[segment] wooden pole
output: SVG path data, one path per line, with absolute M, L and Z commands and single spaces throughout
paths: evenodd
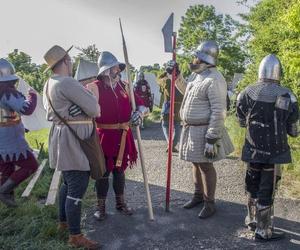
M 146 191 L 147 200 L 149 216 L 150 220 L 154 220 L 153 210 L 152 205 L 151 197 L 148 182 L 147 173 L 146 173 L 144 157 L 142 147 L 141 139 L 141 135 L 139 126 L 137 126 L 136 129 L 137 140 L 138 144 L 139 156 L 143 175 L 144 183 Z M 122 27 L 121 20 L 120 18 L 119 20 L 122 38 L 123 46 L 124 60 L 125 58 L 127 76 L 128 80 L 130 96 L 132 108 L 133 111 L 137 110 L 136 109 L 136 105 L 134 95 L 133 87 L 130 74 L 130 66 L 128 58 L 128 54 L 125 40 Z
M 47 162 L 47 159 L 44 159 L 38 169 L 34 174 L 34 175 L 30 181 L 26 188 L 22 194 L 21 197 L 28 197 L 31 193 L 32 190 L 40 176 Z
M 59 171 L 56 169 L 53 175 L 52 179 L 48 193 L 47 199 L 45 205 L 54 205 L 56 201 L 56 197 L 58 192 L 61 176 L 61 171 Z
M 169 130 L 168 151 L 167 170 L 167 174 L 166 195 L 166 202 L 165 209 L 168 213 L 169 212 L 170 202 L 170 194 L 171 174 L 172 153 L 173 145 L 173 140 L 174 120 L 174 111 L 175 91 L 175 87 L 176 69 L 174 68 L 172 72 L 171 89 L 170 103 L 169 122 Z M 172 60 L 176 62 L 176 34 L 177 33 L 173 32 L 173 51 Z

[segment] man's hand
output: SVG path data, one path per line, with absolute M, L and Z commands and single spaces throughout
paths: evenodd
M 70 106 L 69 110 L 68 108 L 69 114 L 70 116 L 75 117 L 83 113 L 81 109 L 78 105 L 74 104 L 71 106 Z
M 30 87 L 27 92 L 28 95 L 33 95 L 31 94 L 36 95 L 37 94 L 35 90 L 34 89 Z
M 138 126 L 142 124 L 142 115 L 140 111 L 136 111 L 132 113 L 130 122 L 132 126 Z
M 172 74 L 174 67 L 176 70 L 176 75 L 177 77 L 180 73 L 179 67 L 176 61 L 172 60 L 171 60 L 167 62 L 166 67 L 166 71 L 168 74 Z
M 206 143 L 205 145 L 204 154 L 206 158 L 211 159 L 212 159 L 216 157 L 218 152 L 217 151 L 217 145 L 215 144 Z

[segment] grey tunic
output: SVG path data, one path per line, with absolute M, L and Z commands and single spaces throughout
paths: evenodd
M 79 82 L 72 78 L 55 75 L 48 80 L 48 92 L 52 103 L 56 111 L 64 118 L 68 121 L 81 121 L 90 120 L 94 117 L 98 117 L 100 114 L 100 108 L 96 99 L 93 94 L 83 87 Z M 78 141 L 71 132 L 69 128 L 60 122 L 59 118 L 57 118 L 48 103 L 45 92 L 47 83 L 46 82 L 44 89 L 43 100 L 44 106 L 47 112 L 47 120 L 52 121 L 53 123 L 49 136 L 49 159 L 51 168 L 56 168 L 61 171 L 77 170 L 82 171 L 90 171 L 88 160 L 82 150 Z M 90 124 L 72 124 L 71 126 L 77 133 L 80 138 L 84 139 L 91 136 L 93 126 Z M 78 105 L 84 113 L 74 117 L 70 116 L 68 109 L 73 104 Z
M 233 146 L 224 125 L 224 121 L 226 114 L 226 105 L 227 85 L 225 80 L 221 73 L 215 68 L 210 68 L 199 74 L 193 74 L 187 84 L 181 76 L 175 83 L 180 91 L 185 94 L 180 113 L 181 118 L 184 124 L 181 136 L 179 154 L 180 158 L 186 161 L 198 163 L 203 162 L 212 162 L 220 160 L 224 158 L 234 150 Z M 204 153 L 206 138 L 213 139 L 217 139 L 218 151 L 217 157 L 213 159 L 207 159 L 204 155 Z

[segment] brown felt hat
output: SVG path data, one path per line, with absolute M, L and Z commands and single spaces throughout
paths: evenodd
M 57 45 L 54 45 L 53 47 L 48 50 L 44 56 L 44 59 L 48 65 L 44 72 L 48 71 L 48 70 L 53 68 L 56 64 L 64 58 L 73 47 L 72 45 L 68 50 L 65 50 L 61 47 Z

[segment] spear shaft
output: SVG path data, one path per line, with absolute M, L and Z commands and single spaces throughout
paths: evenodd
M 145 163 L 144 158 L 142 146 L 141 139 L 140 127 L 138 125 L 136 128 L 137 141 L 138 143 L 139 156 L 142 170 L 145 188 L 146 192 L 148 209 L 149 215 L 150 220 L 154 220 L 153 210 L 152 205 L 151 197 L 148 183 L 148 179 L 145 167 Z M 126 43 L 123 32 L 121 21 L 121 19 L 119 19 L 121 33 L 122 37 L 123 49 L 124 56 L 128 81 L 130 96 L 131 101 L 132 109 L 134 112 L 136 110 L 136 106 L 134 94 L 132 80 L 131 82 L 130 69 L 130 64 L 129 64 L 127 48 Z
M 169 212 L 170 204 L 170 194 L 171 176 L 172 156 L 173 144 L 174 124 L 174 112 L 175 92 L 175 78 L 176 72 L 175 67 L 172 72 L 172 76 L 171 85 L 170 102 L 169 123 L 169 129 L 168 152 L 167 169 L 167 173 L 166 194 L 166 204 L 165 209 L 168 213 Z M 177 33 L 173 32 L 173 46 L 172 60 L 176 62 L 176 34 Z

